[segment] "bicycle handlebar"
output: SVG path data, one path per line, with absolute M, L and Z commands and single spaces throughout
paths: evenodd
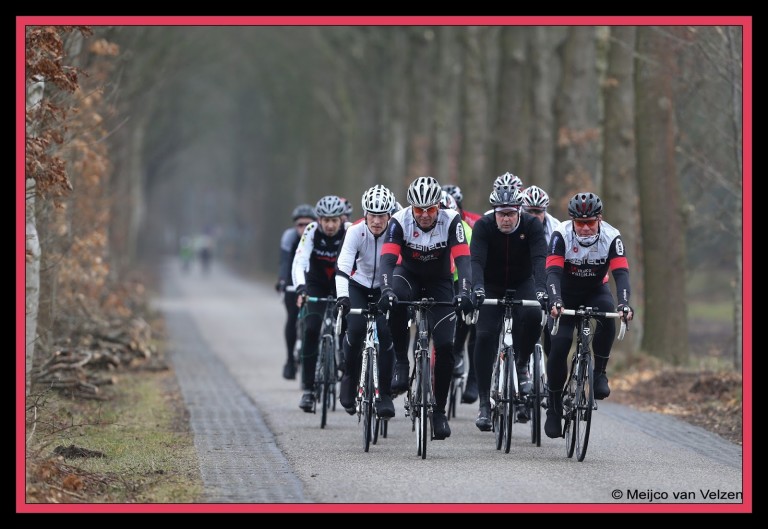
M 623 314 L 618 312 L 604 312 L 595 310 L 590 307 L 582 307 L 578 309 L 562 309 L 560 314 L 563 315 L 583 317 L 593 318 L 597 317 L 617 319 L 621 319 L 621 324 L 617 340 L 623 340 L 627 327 L 626 321 L 622 318 Z M 559 315 L 554 321 L 553 328 L 551 332 L 552 336 L 558 333 L 559 327 Z
M 482 304 L 495 305 L 518 305 L 526 307 L 536 307 L 542 310 L 542 314 L 541 325 L 544 326 L 546 322 L 546 313 L 538 300 L 511 299 L 501 298 L 490 298 L 484 300 Z M 475 313 L 473 319 L 473 323 L 476 323 L 479 311 L 475 309 Z

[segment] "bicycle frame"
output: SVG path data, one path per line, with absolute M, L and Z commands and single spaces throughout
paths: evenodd
M 592 412 L 598 408 L 593 392 L 594 387 L 593 372 L 593 360 L 591 346 L 594 333 L 594 321 L 599 318 L 621 318 L 621 325 L 617 339 L 622 340 L 626 331 L 626 322 L 622 317 L 623 313 L 598 311 L 590 307 L 581 306 L 577 309 L 562 309 L 561 314 L 578 317 L 576 345 L 576 352 L 572 355 L 570 369 L 563 392 L 564 436 L 566 440 L 566 454 L 569 459 L 576 453 L 578 461 L 583 461 L 586 455 L 591 427 Z M 552 335 L 559 331 L 559 317 L 554 320 Z
M 521 403 L 529 407 L 528 398 L 520 394 L 516 365 L 516 356 L 513 345 L 514 306 L 542 308 L 538 300 L 532 300 L 514 299 L 515 290 L 507 290 L 503 299 L 486 299 L 483 304 L 492 305 L 503 305 L 505 309 L 491 382 L 491 396 L 493 403 L 491 414 L 496 443 L 496 449 L 500 450 L 503 445 L 505 453 L 509 453 L 511 446 L 512 428 L 514 421 L 515 408 Z
M 322 402 L 321 428 L 324 428 L 327 422 L 327 413 L 329 406 L 335 411 L 336 381 L 336 363 L 337 335 L 336 330 L 338 326 L 334 321 L 334 309 L 336 300 L 334 296 L 320 297 L 307 296 L 306 301 L 316 303 L 325 302 L 325 308 L 322 318 L 320 334 L 320 341 L 315 368 L 315 401 Z
M 375 444 L 378 436 L 378 431 L 380 424 L 378 416 L 374 421 L 375 409 L 375 403 L 380 401 L 378 358 L 379 346 L 376 319 L 379 312 L 376 302 L 369 301 L 367 308 L 350 309 L 349 314 L 361 314 L 365 316 L 366 322 L 366 333 L 362 353 L 360 375 L 357 388 L 357 404 L 356 408 L 359 422 L 363 421 L 363 441 L 364 451 L 368 452 L 371 441 Z M 337 321 L 337 329 L 340 330 L 340 317 Z
M 414 355 L 414 366 L 409 379 L 409 388 L 406 394 L 405 403 L 406 416 L 410 417 L 412 422 L 412 430 L 416 430 L 417 453 L 422 459 L 426 459 L 428 434 L 432 438 L 432 419 L 435 402 L 432 383 L 431 356 L 431 335 L 428 318 L 429 309 L 436 306 L 453 306 L 453 302 L 436 301 L 432 298 L 423 298 L 416 301 L 398 301 L 398 304 L 414 307 L 416 311 L 409 320 L 408 329 L 415 323 L 417 327 L 416 337 L 417 345 Z

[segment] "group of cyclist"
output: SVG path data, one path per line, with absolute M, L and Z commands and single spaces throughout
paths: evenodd
M 380 403 L 375 406 L 380 418 L 395 416 L 393 397 L 408 390 L 410 337 L 407 306 L 401 303 L 426 297 L 453 305 L 432 307 L 429 322 L 435 354 L 434 379 L 433 437 L 439 441 L 451 435 L 446 409 L 451 378 L 464 373 L 464 344 L 468 347 L 469 369 L 462 402 L 478 402 L 477 429 L 491 431 L 490 378 L 504 311 L 503 306 L 482 304 L 486 298 L 501 298 L 512 288 L 517 299 L 538 299 L 542 309 L 517 306 L 513 329 L 518 378 L 522 392 L 530 391 L 531 379 L 527 364 L 537 342 L 542 335 L 549 389 L 545 434 L 550 438 L 562 437 L 562 390 L 567 374 L 567 359 L 573 338 L 575 318 L 561 314 L 562 309 L 588 305 L 608 312 L 616 309 L 631 321 L 628 262 L 619 231 L 602 219 L 602 202 L 594 192 L 576 193 L 568 203 L 569 220 L 561 223 L 547 212 L 549 196 L 535 184 L 525 188 L 519 177 L 506 172 L 494 180 L 489 199 L 490 209 L 482 215 L 464 210 L 462 190 L 456 185 L 443 185 L 430 175 L 416 178 L 407 189 L 407 207 L 400 206 L 393 192 L 383 185 L 375 185 L 362 194 L 363 217 L 351 223 L 352 205 L 337 195 L 323 196 L 314 207 L 303 203 L 292 212 L 294 225 L 282 235 L 278 291 L 284 292 L 287 315 L 285 338 L 288 356 L 282 375 L 287 379 L 296 378 L 296 314 L 308 296 L 336 296 L 336 314 L 346 322 L 342 332 L 339 403 L 350 414 L 355 414 L 355 400 L 366 324 L 363 315 L 349 313 L 352 308 L 363 308 L 375 300 L 380 313 L 378 317 Z M 321 314 L 310 311 L 305 318 L 301 377 L 303 392 L 299 407 L 306 412 L 314 411 L 314 382 Z M 604 318 L 595 330 L 595 398 L 602 399 L 610 395 L 606 367 L 615 335 L 614 321 Z M 610 270 L 617 286 L 618 306 L 614 304 L 608 281 Z M 541 310 L 548 312 L 547 332 L 542 333 Z M 554 318 L 559 318 L 561 331 L 550 337 Z M 527 409 L 517 409 L 517 420 L 527 422 Z M 292 283 L 294 292 L 285 290 Z

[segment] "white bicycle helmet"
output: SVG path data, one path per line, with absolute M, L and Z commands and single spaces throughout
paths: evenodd
M 548 207 L 550 202 L 548 194 L 538 186 L 532 185 L 524 190 L 523 195 L 523 205 L 527 207 L 538 208 L 544 209 Z
M 364 213 L 382 214 L 391 212 L 396 202 L 393 193 L 386 187 L 382 185 L 375 185 L 366 191 L 362 197 L 362 207 Z
M 500 189 L 496 189 L 490 194 L 489 201 L 492 207 L 520 207 L 523 202 L 523 195 L 519 190 L 502 187 Z
M 412 182 L 408 189 L 407 195 L 407 199 L 410 205 L 424 208 L 438 204 L 441 200 L 442 188 L 435 178 L 428 176 L 418 178 Z
M 441 204 L 444 208 L 449 209 L 456 211 L 458 210 L 458 206 L 453 196 L 447 191 L 443 190 L 442 193 Z
M 315 212 L 318 217 L 338 217 L 344 214 L 345 210 L 345 206 L 340 197 L 333 195 L 328 195 L 321 198 L 317 203 L 315 207 Z
M 442 186 L 443 191 L 444 191 L 451 195 L 457 204 L 461 203 L 463 199 L 463 195 L 459 185 L 447 184 Z
M 494 190 L 502 186 L 510 186 L 517 190 L 521 190 L 523 187 L 523 182 L 519 177 L 507 172 L 502 175 L 498 176 L 495 180 L 493 184 Z

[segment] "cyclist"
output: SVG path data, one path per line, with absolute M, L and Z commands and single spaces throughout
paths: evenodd
M 294 351 L 296 340 L 296 325 L 298 314 L 298 308 L 296 304 L 296 292 L 285 292 L 286 286 L 292 285 L 291 268 L 293 259 L 301 237 L 307 225 L 317 219 L 313 207 L 308 204 L 300 204 L 294 208 L 292 214 L 293 226 L 284 230 L 280 244 L 280 258 L 278 278 L 275 288 L 278 293 L 283 293 L 287 317 L 284 329 L 284 336 L 287 349 L 287 361 L 283 368 L 283 378 L 291 380 L 296 378 L 296 358 L 294 358 Z
M 463 200 L 463 194 L 459 185 L 447 184 L 442 186 L 443 191 L 444 191 L 451 195 L 455 201 L 457 206 L 457 210 L 460 214 L 463 221 L 471 228 L 478 219 L 482 217 L 482 215 L 478 213 L 468 211 L 464 209 L 462 204 Z
M 603 206 L 600 198 L 595 193 L 583 192 L 575 195 L 569 200 L 568 211 L 571 220 L 563 222 L 555 230 L 550 242 L 546 268 L 550 310 L 549 328 L 551 332 L 554 317 L 558 317 L 561 307 L 572 308 L 584 305 L 608 312 L 616 310 L 621 313 L 626 306 L 629 312 L 623 317 L 629 322 L 633 317 L 633 311 L 629 305 L 630 291 L 628 262 L 625 249 L 618 230 L 602 219 Z M 547 362 L 547 374 L 549 386 L 549 406 L 546 413 L 545 432 L 549 438 L 562 437 L 562 390 L 567 377 L 567 358 L 571 347 L 576 320 L 574 316 L 560 316 L 559 332 L 551 338 L 551 349 Z M 598 319 L 593 340 L 594 362 L 594 397 L 600 401 L 610 395 L 606 368 L 615 335 L 614 319 Z M 613 297 L 608 282 L 608 271 L 612 272 L 618 296 L 618 306 L 614 305 Z
M 442 190 L 436 178 L 426 176 L 415 179 L 409 186 L 407 196 L 409 206 L 395 214 L 390 221 L 380 258 L 382 294 L 378 306 L 384 313 L 392 309 L 389 322 L 395 349 L 396 361 L 391 390 L 396 394 L 407 390 L 409 374 L 408 348 L 409 340 L 407 307 L 397 305 L 398 299 L 412 301 L 424 296 L 433 298 L 437 301 L 453 301 L 455 310 L 448 307 L 432 307 L 429 320 L 435 352 L 434 381 L 435 405 L 433 412 L 433 437 L 439 441 L 450 436 L 450 429 L 445 411 L 453 368 L 452 345 L 457 309 L 466 317 L 472 313 L 469 250 L 459 214 L 452 210 L 440 208 Z M 451 259 L 455 262 L 459 278 L 459 293 L 454 295 Z
M 561 222 L 546 211 L 550 201 L 548 194 L 541 188 L 535 185 L 531 185 L 523 190 L 523 210 L 539 219 L 543 224 L 546 241 L 548 246 L 551 239 L 552 234 Z M 551 334 L 545 330 L 542 333 L 542 344 L 545 355 L 548 356 L 551 345 Z
M 474 357 L 473 353 L 475 344 L 475 326 L 468 324 L 460 317 L 457 321 L 453 345 L 454 361 L 454 376 L 462 376 L 464 372 L 464 347 L 467 342 L 469 369 L 465 388 L 462 394 L 462 402 L 471 404 L 477 400 L 478 393 Z M 462 214 L 454 195 L 445 189 L 450 188 L 461 197 L 459 186 L 443 185 L 443 197 L 441 203 L 443 207 L 457 211 Z M 467 244 L 471 244 L 472 229 L 467 221 L 462 219 Z M 458 280 L 458 271 L 454 269 L 454 292 L 459 293 Z
M 348 315 L 351 308 L 367 308 L 369 294 L 377 301 L 380 297 L 379 277 L 377 269 L 385 232 L 390 218 L 390 212 L 396 203 L 394 194 L 383 185 L 376 185 L 367 190 L 362 196 L 363 218 L 348 228 L 338 259 L 335 280 L 337 296 L 337 313 L 347 317 L 347 330 L 343 343 L 346 366 L 341 382 L 339 400 L 343 408 L 351 415 L 355 413 L 356 386 L 359 379 L 362 359 L 361 353 L 366 331 L 366 321 L 363 315 Z M 379 416 L 389 418 L 396 414 L 390 391 L 394 353 L 389 327 L 385 315 L 377 317 L 377 332 L 380 346 L 378 359 L 380 403 L 376 406 Z
M 485 215 L 475 224 L 471 246 L 471 263 L 476 306 L 481 310 L 476 324 L 477 334 L 474 352 L 479 386 L 479 410 L 475 425 L 482 431 L 489 431 L 492 427 L 490 408 L 490 388 L 493 363 L 503 322 L 505 309 L 502 305 L 482 306 L 485 296 L 502 299 L 507 289 L 515 289 L 515 299 L 542 299 L 546 291 L 545 277 L 546 241 L 541 223 L 534 217 L 521 212 L 522 193 L 510 185 L 501 185 L 492 191 L 489 198 L 494 213 Z M 516 366 L 520 390 L 527 393 L 531 388 L 531 377 L 527 367 L 529 358 L 541 333 L 541 310 L 531 307 L 516 307 L 512 333 L 517 362 Z M 519 422 L 528 422 L 527 409 L 521 405 L 516 412 Z
M 309 224 L 302 235 L 293 260 L 292 269 L 292 279 L 296 286 L 297 306 L 301 307 L 309 296 L 317 297 L 336 296 L 334 278 L 336 262 L 340 251 L 346 228 L 342 220 L 345 205 L 337 195 L 328 195 L 321 198 L 314 207 L 318 220 Z M 305 321 L 305 334 L 303 338 L 302 375 L 302 385 L 304 390 L 299 407 L 306 412 L 313 412 L 315 373 L 322 316 L 322 311 L 312 311 L 307 314 Z

